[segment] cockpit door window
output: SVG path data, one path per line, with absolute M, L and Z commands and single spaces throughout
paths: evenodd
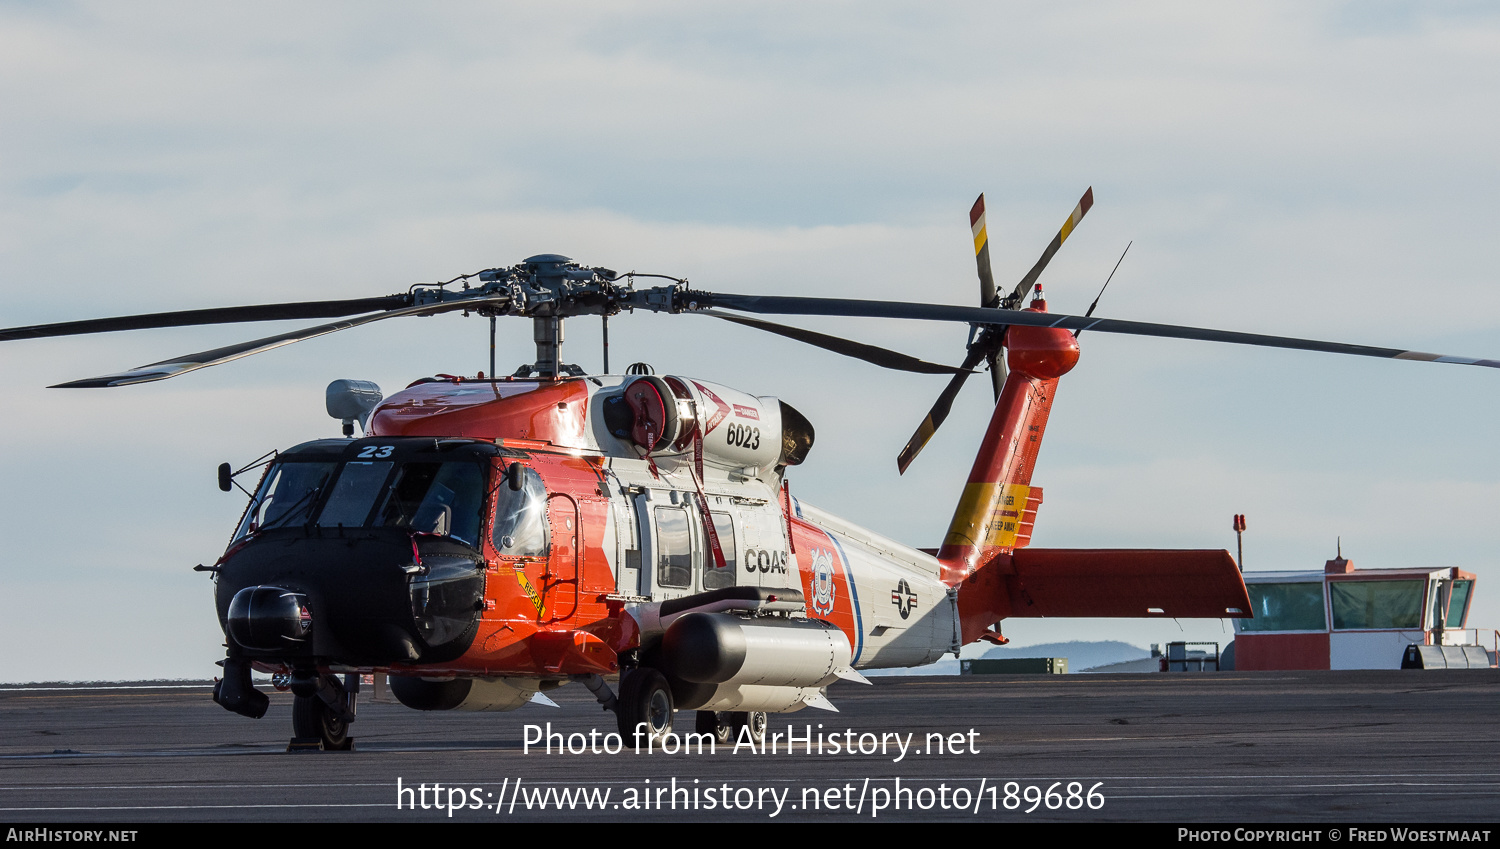
M 519 491 L 513 490 L 503 481 L 495 488 L 495 515 L 492 537 L 495 550 L 502 555 L 518 557 L 545 557 L 549 549 L 549 525 L 547 513 L 547 491 L 539 474 L 531 467 L 523 467 L 522 487 Z

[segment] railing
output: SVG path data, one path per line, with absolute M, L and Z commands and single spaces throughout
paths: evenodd
M 1211 642 L 1171 642 L 1166 645 L 1162 671 L 1176 672 L 1195 671 L 1207 671 L 1207 663 L 1212 663 L 1214 671 L 1220 670 L 1219 644 Z M 1212 647 L 1212 651 L 1190 649 L 1194 646 Z

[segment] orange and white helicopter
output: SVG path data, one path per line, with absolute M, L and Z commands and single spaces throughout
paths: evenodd
M 1089 190 L 1029 273 L 1007 294 L 991 278 L 982 197 L 970 213 L 982 293 L 977 307 L 803 297 L 762 297 L 704 292 L 671 277 L 662 286 L 551 254 L 387 297 L 173 312 L 0 330 L 0 341 L 134 329 L 284 319 L 340 318 L 329 323 L 61 386 L 112 387 L 163 379 L 299 341 L 388 318 L 461 311 L 491 318 L 490 376 L 426 378 L 387 398 L 370 382 L 336 381 L 328 389 L 328 411 L 344 423 L 345 438 L 307 441 L 240 468 L 220 467 L 221 489 L 257 468 L 261 476 L 227 551 L 210 567 L 228 652 L 213 698 L 231 712 L 261 718 L 270 700 L 252 683 L 252 669 L 270 673 L 294 693 L 293 730 L 304 744 L 346 749 L 363 673 L 388 673 L 390 694 L 414 710 L 511 710 L 570 680 L 580 682 L 617 715 L 621 737 L 669 734 L 676 709 L 695 710 L 697 732 L 758 737 L 769 713 L 831 707 L 825 688 L 839 679 L 864 680 L 858 670 L 924 665 L 979 639 L 1004 643 L 998 624 L 1011 617 L 1248 617 L 1245 585 L 1228 551 L 1039 549 L 1028 546 L 1043 492 L 1030 480 L 1059 380 L 1078 362 L 1078 333 L 1087 330 L 1500 367 L 1498 361 L 1129 321 L 1049 313 L 1037 277 L 1093 204 Z M 622 311 L 701 312 L 898 370 L 952 375 L 949 384 L 898 458 L 903 472 L 941 424 L 965 379 L 986 363 L 996 399 L 994 412 L 940 548 L 914 549 L 795 499 L 786 476 L 814 447 L 814 427 L 787 402 L 687 376 L 656 375 L 637 363 L 623 375 L 589 375 L 561 360 L 564 319 L 597 314 L 607 318 Z M 959 322 L 971 328 L 967 355 L 957 368 L 933 364 L 882 348 L 750 317 L 746 314 L 858 316 Z M 506 378 L 494 374 L 493 333 L 502 315 L 531 318 L 537 359 Z

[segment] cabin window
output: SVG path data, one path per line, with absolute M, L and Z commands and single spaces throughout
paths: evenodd
M 1423 593 L 1426 581 L 1418 580 L 1384 580 L 1380 581 L 1344 581 L 1330 582 L 1334 630 L 1386 629 L 1421 629 Z
M 1247 584 L 1253 618 L 1235 620 L 1240 632 L 1289 631 L 1327 631 L 1322 581 L 1287 583 L 1255 583 Z
M 731 516 L 727 513 L 711 512 L 710 514 L 726 564 L 723 569 L 718 568 L 712 557 L 711 551 L 706 551 L 702 587 L 706 591 L 734 586 L 736 581 L 737 557 L 737 545 Z
M 657 538 L 657 580 L 660 586 L 671 588 L 690 588 L 692 583 L 692 540 L 687 510 L 675 507 L 657 507 L 655 511 Z
M 547 491 L 539 474 L 531 467 L 523 467 L 522 487 L 519 491 L 513 490 L 502 480 L 495 490 L 496 496 L 495 518 L 492 537 L 495 549 L 502 555 L 521 557 L 545 556 L 548 550 L 550 530 L 547 511 Z

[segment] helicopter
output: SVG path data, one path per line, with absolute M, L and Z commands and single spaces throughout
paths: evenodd
M 969 213 L 980 287 L 978 306 L 712 293 L 669 275 L 622 273 L 550 253 L 382 297 L 181 311 L 3 329 L 0 341 L 206 324 L 329 318 L 335 321 L 56 386 L 100 389 L 162 380 L 319 336 L 391 318 L 459 312 L 490 319 L 489 373 L 425 377 L 388 397 L 369 381 L 335 380 L 327 389 L 327 411 L 342 423 L 344 437 L 309 441 L 218 472 L 220 490 L 244 489 L 250 499 L 225 552 L 209 566 L 226 652 L 212 698 L 227 710 L 253 719 L 266 715 L 270 701 L 251 676 L 258 671 L 292 693 L 293 747 L 348 750 L 364 674 L 377 675 L 397 701 L 415 710 L 509 711 L 576 681 L 616 717 L 620 738 L 640 744 L 673 734 L 676 711 L 694 711 L 694 733 L 759 740 L 771 713 L 834 708 L 827 691 L 836 680 L 866 681 L 860 670 L 923 666 L 978 640 L 1003 645 L 1002 621 L 1027 617 L 1237 618 L 1251 615 L 1247 590 L 1233 557 L 1223 550 L 1042 549 L 1029 546 L 1043 492 L 1031 479 L 1058 383 L 1078 363 L 1081 332 L 1107 332 L 1496 367 L 1500 361 L 1105 318 L 1051 313 L 1041 292 L 1040 274 L 1094 204 L 1090 188 L 1020 283 L 1001 292 L 991 273 L 982 194 Z M 796 498 L 787 475 L 814 448 L 814 425 L 786 401 L 683 375 L 658 375 L 643 363 L 609 374 L 608 318 L 635 311 L 712 316 L 892 369 L 950 377 L 948 383 L 896 460 L 903 473 L 944 422 L 960 389 L 981 367 L 989 371 L 995 408 L 940 547 L 920 550 L 851 523 Z M 957 367 L 933 363 L 870 344 L 768 321 L 763 315 L 853 316 L 954 322 L 970 328 L 965 357 Z M 562 359 L 564 320 L 592 314 L 606 322 L 604 374 L 589 374 Z M 531 319 L 536 360 L 498 377 L 494 349 L 497 321 L 505 317 Z

